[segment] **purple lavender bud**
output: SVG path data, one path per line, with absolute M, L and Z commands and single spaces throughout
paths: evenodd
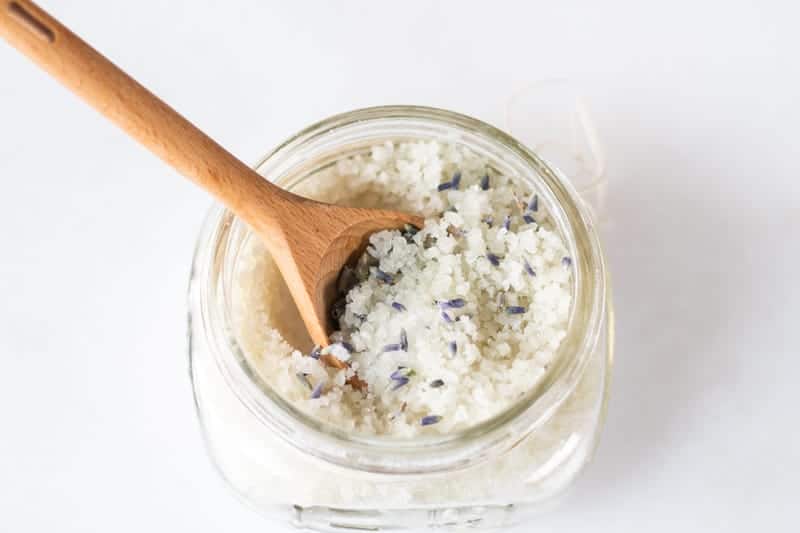
M 454 308 L 461 308 L 465 306 L 466 305 L 466 301 L 462 298 L 456 298 L 448 301 L 448 303 L 449 307 Z
M 441 379 L 435 379 L 430 383 L 430 387 L 434 388 L 438 388 L 443 386 L 444 385 L 444 381 Z
M 443 311 L 442 310 L 441 315 L 442 319 L 447 323 L 451 323 L 454 321 L 453 320 L 447 312 Z
M 536 222 L 536 221 L 533 216 L 529 215 L 530 214 L 527 214 L 523 215 L 523 220 L 528 224 L 532 224 Z
M 394 385 L 392 386 L 391 390 L 396 390 L 408 384 L 410 380 L 409 381 L 409 377 L 401 376 L 396 379 L 392 380 L 394 381 Z
M 356 351 L 354 346 L 351 343 L 344 341 L 337 343 L 341 346 L 346 350 L 351 353 L 352 353 Z
M 453 188 L 453 184 L 452 181 L 447 181 L 449 182 L 440 183 L 436 189 L 440 192 Z
M 492 265 L 496 267 L 499 266 L 500 262 L 500 258 L 496 255 L 492 253 L 488 253 L 486 256 Z
M 394 281 L 393 277 L 389 274 L 385 272 L 378 268 L 376 268 L 375 272 L 375 276 L 378 280 L 383 281 L 383 282 L 388 284 L 392 284 Z
M 452 355 L 455 355 L 457 352 L 457 345 L 456 341 L 451 341 L 448 345 L 448 347 Z
M 572 259 L 569 257 L 563 257 L 561 262 L 564 267 L 568 268 L 572 266 Z
M 524 268 L 526 272 L 527 273 L 531 276 L 536 276 L 535 272 L 527 260 L 524 260 Z
M 487 224 L 490 229 L 493 225 L 493 221 L 494 222 L 493 216 L 489 215 L 488 215 L 481 221 Z
M 401 348 L 400 344 L 392 343 L 393 344 L 388 344 L 383 347 L 382 352 L 383 353 L 391 352 L 395 351 L 399 351 L 402 349 Z
M 538 210 L 538 195 L 534 194 L 532 198 L 527 207 L 527 210 L 533 212 L 537 212 Z
M 481 179 L 480 184 L 480 188 L 485 191 L 489 189 L 489 178 L 488 174 L 485 174 Z
M 454 189 L 458 190 L 460 185 L 461 177 L 462 176 L 460 171 L 458 171 L 454 173 L 454 174 L 451 181 L 452 187 Z
M 315 386 L 311 393 L 310 398 L 313 399 L 317 399 L 321 396 L 323 388 L 324 388 L 325 382 L 326 381 L 322 380 Z
M 437 302 L 440 308 L 443 309 L 461 308 L 466 305 L 466 301 L 461 298 L 450 299 L 452 300 L 440 301 Z
M 406 307 L 402 304 L 398 302 L 392 302 L 391 306 L 396 310 L 401 312 L 406 311 Z
M 511 221 L 511 217 L 510 215 L 506 215 L 504 220 L 503 227 L 504 229 L 508 231 L 510 228 Z
M 314 359 L 319 359 L 321 354 L 321 346 L 317 345 L 315 345 L 309 354 L 310 357 Z
M 441 421 L 442 417 L 437 415 L 427 415 L 420 420 L 420 424 L 423 426 L 427 426 L 435 424 Z
M 509 306 L 507 307 L 506 308 L 506 313 L 512 315 L 520 314 L 524 314 L 526 312 L 526 308 L 522 306 Z
M 401 329 L 400 336 L 400 346 L 402 351 L 408 351 L 408 342 L 407 333 L 405 329 Z

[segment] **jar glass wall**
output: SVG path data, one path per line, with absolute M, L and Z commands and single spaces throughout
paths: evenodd
M 262 175 L 288 189 L 303 192 L 304 184 L 322 179 L 337 160 L 361 153 L 378 143 L 410 139 L 438 139 L 461 144 L 487 158 L 497 170 L 532 181 L 575 260 L 574 296 L 568 332 L 554 364 L 538 387 L 501 414 L 455 434 L 400 442 L 385 438 L 345 434 L 316 421 L 283 400 L 254 370 L 238 341 L 232 321 L 238 260 L 252 233 L 228 211 L 215 206 L 209 214 L 198 241 L 190 286 L 190 365 L 197 408 L 208 451 L 223 477 L 243 499 L 259 510 L 314 529 L 368 529 L 452 525 L 495 527 L 512 523 L 562 492 L 591 457 L 603 422 L 611 368 L 613 332 L 609 289 L 601 250 L 590 215 L 570 184 L 559 172 L 505 134 L 477 120 L 441 110 L 413 107 L 385 107 L 356 111 L 328 119 L 301 132 L 266 157 L 256 168 Z

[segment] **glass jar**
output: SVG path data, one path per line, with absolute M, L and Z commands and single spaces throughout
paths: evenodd
M 345 433 L 313 419 L 282 399 L 256 372 L 239 346 L 230 316 L 239 252 L 252 234 L 243 223 L 224 208 L 212 207 L 199 237 L 192 270 L 189 295 L 190 370 L 198 415 L 209 454 L 223 477 L 241 498 L 258 510 L 305 528 L 340 531 L 452 526 L 495 527 L 511 524 L 553 499 L 567 487 L 592 456 L 603 423 L 612 361 L 613 323 L 608 282 L 601 247 L 588 209 L 563 174 L 500 130 L 472 118 L 433 108 L 394 106 L 359 110 L 329 118 L 295 135 L 263 159 L 256 168 L 264 177 L 292 191 L 342 158 L 367 151 L 371 145 L 389 140 L 438 139 L 463 144 L 490 161 L 498 171 L 530 180 L 564 240 L 574 262 L 573 299 L 567 335 L 540 385 L 499 415 L 460 432 L 405 441 Z

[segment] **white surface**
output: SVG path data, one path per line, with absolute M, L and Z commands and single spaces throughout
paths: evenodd
M 563 504 L 534 523 L 541 531 L 709 531 L 796 530 L 800 460 L 800 339 L 799 226 L 800 166 L 796 146 L 800 120 L 797 15 L 793 3 L 729 2 L 551 2 L 545 3 L 383 2 L 117 2 L 46 0 L 43 5 L 246 161 L 254 161 L 280 140 L 310 122 L 339 111 L 381 103 L 417 103 L 448 107 L 499 124 L 505 99 L 526 82 L 565 75 L 585 80 L 609 155 L 611 217 L 606 242 L 616 290 L 618 337 L 615 383 L 608 423 L 598 456 Z M 0 307 L 0 529 L 11 531 L 267 531 L 271 526 L 232 498 L 207 461 L 195 423 L 186 370 L 184 293 L 194 238 L 209 200 L 2 43 L 0 47 Z

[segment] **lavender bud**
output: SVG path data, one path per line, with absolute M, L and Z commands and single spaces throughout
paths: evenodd
M 310 398 L 313 399 L 317 399 L 321 396 L 323 388 L 324 388 L 325 382 L 326 381 L 322 380 L 315 386 L 311 393 Z
M 395 351 L 399 351 L 402 349 L 401 348 L 400 344 L 396 344 L 395 343 L 391 344 L 388 344 L 383 347 L 382 352 L 383 353 L 391 352 Z
M 394 280 L 392 276 L 378 268 L 376 268 L 375 273 L 375 277 L 379 280 L 384 282 L 385 283 L 389 284 L 393 284 Z
M 453 176 L 452 181 L 451 179 L 452 188 L 458 190 L 460 185 L 461 177 L 462 175 L 460 171 L 457 171 Z
M 435 424 L 441 421 L 442 417 L 437 415 L 427 415 L 420 420 L 420 424 L 423 426 L 427 426 Z
M 527 273 L 531 276 L 536 276 L 535 272 L 527 260 L 524 260 L 524 268 L 526 272 Z

